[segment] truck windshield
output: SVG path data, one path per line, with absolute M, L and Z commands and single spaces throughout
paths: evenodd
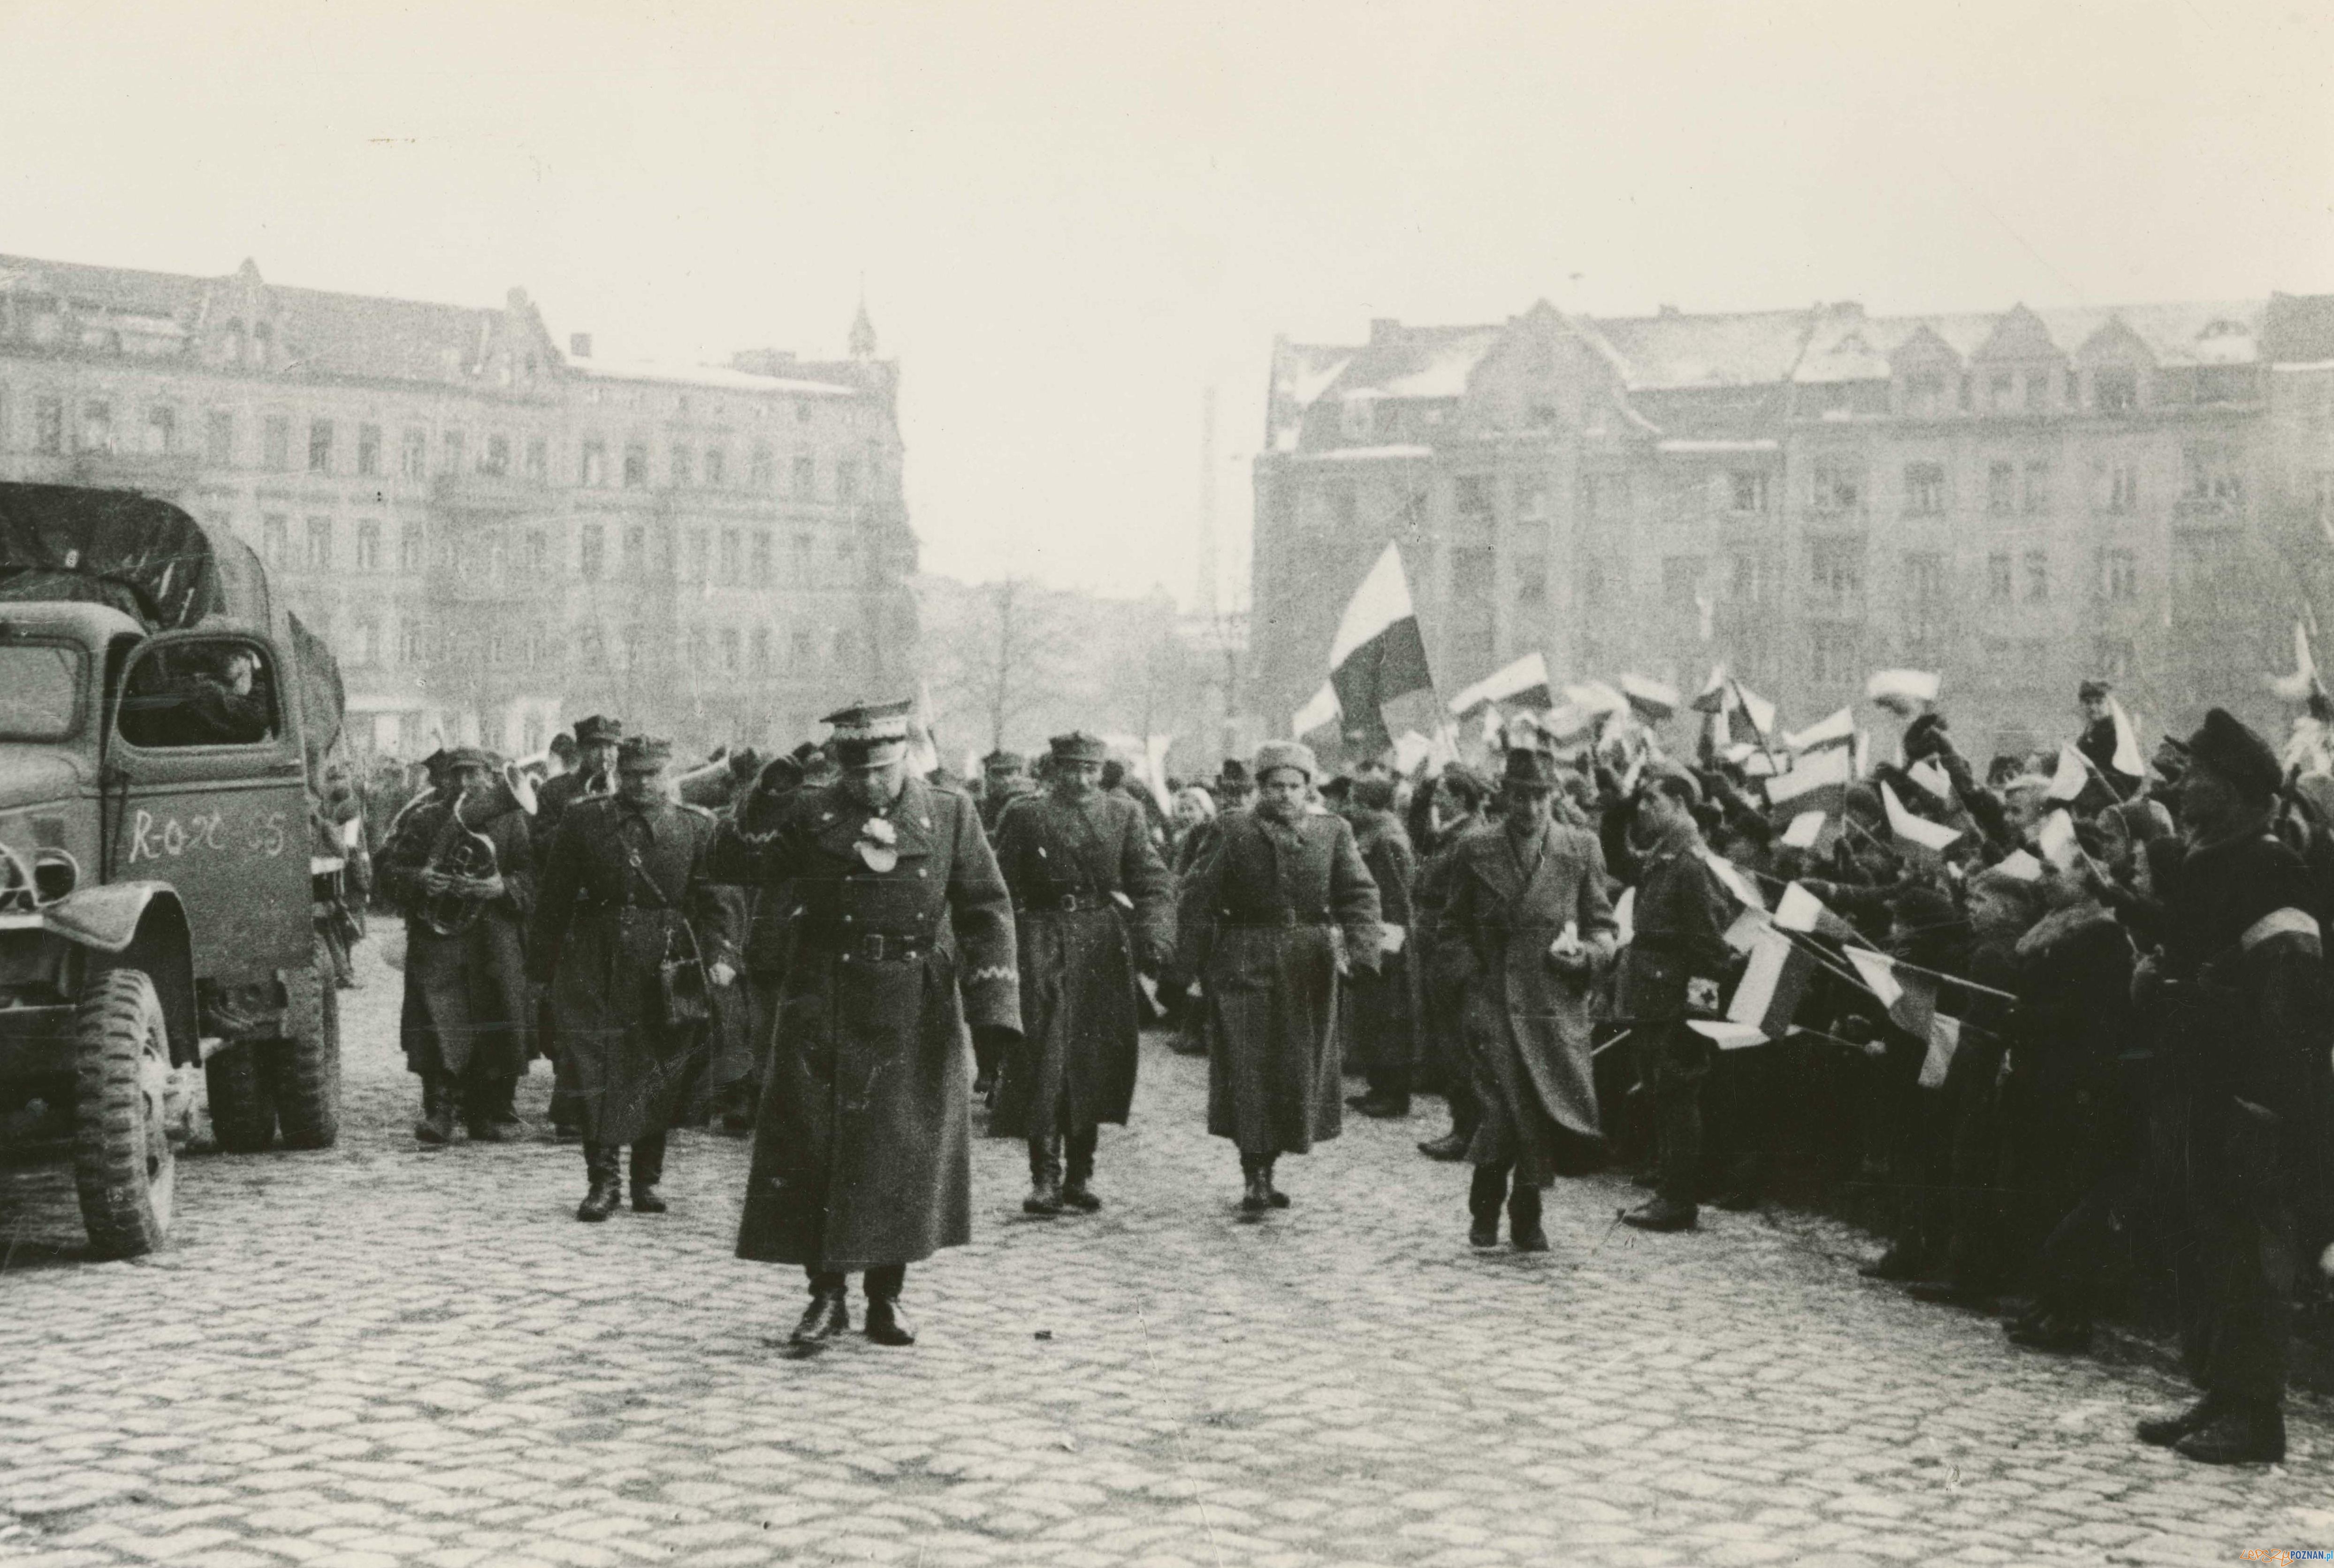
M 76 727 L 85 656 L 79 648 L 66 644 L 12 641 L 0 643 L 0 740 L 53 741 L 67 738 Z

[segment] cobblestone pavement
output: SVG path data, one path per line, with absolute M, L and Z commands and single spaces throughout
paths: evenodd
M 1464 1241 L 1463 1173 L 1411 1152 L 1426 1122 L 1365 1124 L 1282 1172 L 1297 1205 L 1257 1226 L 1237 1222 L 1234 1158 L 1201 1131 L 1204 1067 L 1149 1044 L 1134 1128 L 1104 1136 L 1100 1217 L 1026 1221 L 1018 1147 L 990 1141 L 978 1150 L 976 1243 L 911 1271 L 907 1300 L 924 1342 L 896 1352 L 855 1338 L 805 1363 L 774 1350 L 801 1305 L 799 1274 L 730 1258 L 746 1150 L 705 1133 L 677 1138 L 667 1215 L 579 1227 L 580 1156 L 549 1143 L 416 1152 L 408 1130 L 414 1095 L 393 1048 L 398 976 L 368 949 L 365 988 L 347 998 L 349 1125 L 335 1151 L 184 1160 L 174 1246 L 136 1265 L 86 1262 L 62 1172 L 0 1169 L 0 1231 L 14 1237 L 0 1289 L 0 1556 L 53 1565 L 164 1562 L 190 1568 L 775 1562 L 1100 1565 L 2235 1562 L 2245 1548 L 2334 1546 L 2334 1446 L 2322 1409 L 2294 1419 L 2287 1467 L 2218 1472 L 2134 1444 L 2128 1423 L 2183 1392 L 2151 1370 L 2012 1352 L 1990 1321 L 1917 1304 L 1854 1275 L 1856 1236 L 1821 1225 L 1715 1214 L 1703 1235 L 1645 1239 L 1609 1223 L 1628 1189 L 1611 1178 L 1561 1184 L 1548 1206 L 1549 1255 L 1471 1255 Z M 539 1119 L 547 1087 L 539 1070 L 522 1103 Z

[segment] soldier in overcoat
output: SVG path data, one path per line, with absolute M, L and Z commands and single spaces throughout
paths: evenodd
M 1074 732 L 1050 741 L 1051 781 L 1047 791 L 1016 801 L 999 818 L 994 851 L 1015 906 L 1023 1035 L 1005 1058 L 992 1110 L 991 1133 L 1027 1140 L 1032 1186 L 1023 1209 L 1039 1216 L 1102 1207 L 1091 1186 L 1100 1123 L 1126 1124 L 1136 1079 L 1141 1006 L 1137 974 L 1156 971 L 1172 948 L 1174 909 L 1170 878 L 1153 844 L 1147 819 L 1136 803 L 1098 787 L 1107 746 L 1097 736 Z
M 632 1146 L 632 1206 L 637 1213 L 661 1213 L 668 1207 L 659 1191 L 668 1128 L 689 1099 L 706 1059 L 704 1021 L 675 1021 L 668 1004 L 664 966 L 697 962 L 709 986 L 726 986 L 734 981 L 740 933 L 704 871 L 715 823 L 710 813 L 670 799 L 665 779 L 670 743 L 637 736 L 622 743 L 616 795 L 590 797 L 569 806 L 542 861 L 529 961 L 535 977 L 547 983 L 562 1044 L 574 1066 L 590 1190 L 576 1212 L 579 1220 L 603 1221 L 619 1206 L 621 1150 Z
M 1434 937 L 1450 972 L 1463 977 L 1462 1015 L 1480 1119 L 1471 1136 L 1471 1243 L 1481 1248 L 1496 1245 L 1502 1204 L 1509 1209 L 1512 1244 L 1520 1251 L 1546 1250 L 1540 1196 L 1564 1161 L 1566 1144 L 1592 1145 L 1602 1136 L 1590 1062 L 1594 974 L 1613 952 L 1615 932 L 1601 847 L 1594 834 L 1550 820 L 1555 761 L 1541 750 L 1519 747 L 1508 751 L 1501 788 L 1506 805 L 1500 822 L 1474 829 L 1453 845 Z
M 1355 832 L 1356 847 L 1377 889 L 1385 928 L 1377 972 L 1352 976 L 1345 992 L 1345 1039 L 1353 1057 L 1345 1065 L 1365 1074 L 1368 1092 L 1347 1099 L 1346 1104 L 1365 1115 L 1390 1119 L 1409 1114 L 1413 1073 L 1419 1049 L 1419 1002 L 1412 897 L 1417 861 L 1407 832 L 1393 810 L 1395 790 L 1392 778 L 1370 774 L 1354 782 L 1345 815 Z
M 534 908 L 534 861 L 527 817 L 516 800 L 492 787 L 490 760 L 483 751 L 463 746 L 448 754 L 446 788 L 406 815 L 386 850 L 381 874 L 386 894 L 406 915 L 408 938 L 400 1034 L 410 1071 L 422 1080 L 423 1112 L 414 1135 L 425 1146 L 448 1144 L 458 1113 L 474 1141 L 510 1141 L 521 1133 L 507 1108 L 516 1081 L 525 1073 L 532 1048 L 534 1013 L 526 965 L 525 926 Z M 460 875 L 439 867 L 458 836 L 482 835 L 493 846 L 494 866 L 482 876 Z M 441 934 L 439 926 L 457 924 L 463 928 Z
M 1235 1142 L 1245 1176 L 1242 1212 L 1255 1216 L 1289 1202 L 1274 1183 L 1276 1159 L 1338 1135 L 1341 1121 L 1337 991 L 1343 975 L 1377 964 L 1381 914 L 1378 894 L 1343 818 L 1307 813 L 1306 795 L 1318 770 L 1311 750 L 1298 742 L 1273 741 L 1260 746 L 1254 760 L 1259 798 L 1253 809 L 1220 818 L 1218 837 L 1182 890 L 1179 932 L 1185 966 L 1202 977 L 1210 1060 L 1209 1131 Z
M 545 781 L 539 788 L 533 828 L 535 851 L 538 863 L 543 860 L 568 808 L 580 800 L 614 794 L 617 753 L 624 736 L 622 721 L 609 716 L 593 715 L 579 720 L 574 726 L 574 765 L 566 772 Z M 555 1078 L 549 1114 L 555 1134 L 564 1140 L 579 1136 L 584 1119 L 574 1063 L 561 1048 L 554 1010 L 546 996 L 538 1013 L 537 1051 L 552 1060 Z
M 864 1272 L 867 1336 L 882 1344 L 910 1345 L 915 1337 L 897 1306 L 907 1265 L 969 1240 L 969 1111 L 964 1044 L 966 1024 L 1001 1052 L 1019 1034 L 1018 978 L 1010 900 L 969 796 L 911 777 L 905 769 L 909 702 L 854 706 L 826 717 L 842 776 L 777 806 L 757 793 L 718 837 L 712 871 L 726 880 L 786 888 L 799 912 L 783 976 L 737 1251 L 743 1259 L 801 1265 L 813 1295 L 791 1341 L 805 1354 L 849 1328 L 846 1274 Z

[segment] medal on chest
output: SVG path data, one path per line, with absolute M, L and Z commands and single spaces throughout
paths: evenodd
M 878 874 L 887 874 L 897 867 L 899 861 L 896 830 L 888 819 L 874 817 L 862 822 L 854 848 L 863 863 Z

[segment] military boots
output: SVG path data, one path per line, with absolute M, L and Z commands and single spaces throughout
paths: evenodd
M 614 1146 L 586 1144 L 584 1148 L 590 1188 L 576 1212 L 578 1221 L 595 1223 L 604 1221 L 615 1211 L 621 1203 L 620 1150 Z
M 1064 1206 L 1062 1140 L 1058 1134 L 1030 1138 L 1028 1144 L 1032 1188 L 1021 1206 L 1026 1214 L 1043 1217 L 1059 1216 Z
M 1098 1130 L 1090 1129 L 1085 1132 L 1070 1134 L 1066 1140 L 1067 1156 L 1066 1173 L 1061 1190 L 1061 1202 L 1065 1207 L 1088 1214 L 1099 1210 L 1103 1201 L 1092 1191 L 1091 1185 L 1098 1140 Z
M 433 1072 L 422 1074 L 423 1112 L 414 1130 L 416 1141 L 427 1146 L 442 1146 L 453 1141 L 455 1121 L 454 1110 L 455 1084 L 450 1075 Z

